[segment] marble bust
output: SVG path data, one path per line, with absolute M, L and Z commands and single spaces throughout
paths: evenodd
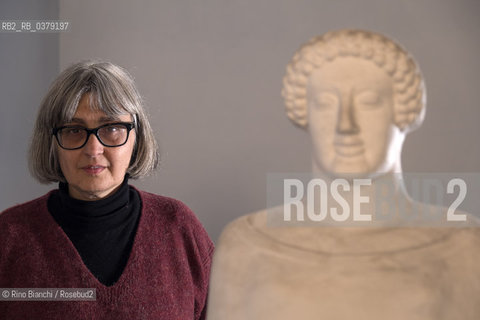
M 287 67 L 282 94 L 285 101 L 287 114 L 294 124 L 309 131 L 312 148 L 312 173 L 329 183 L 341 177 L 350 182 L 355 178 L 370 179 L 371 183 L 363 192 L 371 197 L 379 197 L 376 191 L 379 182 L 390 185 L 395 191 L 391 202 L 399 215 L 387 224 L 373 220 L 366 227 L 318 224 L 270 226 L 268 222 L 269 217 L 284 218 L 283 206 L 243 216 L 228 225 L 219 239 L 212 268 L 207 319 L 306 319 L 479 319 L 480 261 L 478 223 L 471 215 L 463 227 L 434 226 L 424 221 L 417 221 L 418 225 L 405 225 L 403 217 L 428 210 L 431 206 L 410 200 L 402 181 L 401 150 L 406 135 L 421 125 L 425 114 L 426 94 L 422 74 L 412 56 L 397 43 L 381 34 L 358 30 L 338 30 L 312 39 L 298 50 Z M 362 210 L 373 213 L 379 211 L 372 200 Z M 353 206 L 351 188 L 342 193 L 345 200 Z

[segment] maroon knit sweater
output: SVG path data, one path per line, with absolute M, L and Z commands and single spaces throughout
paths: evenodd
M 8 209 L 0 214 L 0 288 L 96 288 L 96 301 L 0 301 L 0 319 L 153 319 L 174 320 L 204 319 L 208 284 L 213 245 L 205 230 L 189 208 L 177 200 L 139 191 L 142 203 L 142 209 L 138 228 L 128 262 L 119 280 L 111 286 L 105 286 L 96 279 L 84 264 L 80 256 L 67 236 L 47 211 L 47 200 L 50 193 L 32 201 Z

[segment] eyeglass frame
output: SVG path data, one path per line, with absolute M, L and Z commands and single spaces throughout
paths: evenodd
M 108 123 L 92 129 L 90 129 L 80 126 L 75 126 L 69 125 L 58 127 L 52 129 L 52 133 L 55 137 L 59 146 L 63 149 L 68 150 L 77 150 L 83 148 L 87 143 L 92 133 L 102 145 L 106 147 L 111 147 L 111 148 L 123 146 L 128 142 L 129 136 L 130 131 L 135 128 L 135 122 L 116 122 L 114 123 Z M 58 132 L 65 128 L 71 128 L 73 127 L 77 127 L 87 132 L 87 135 L 85 141 L 81 146 L 74 148 L 65 148 L 60 141 L 58 137 Z M 114 125 L 124 125 L 127 130 L 127 135 L 125 140 L 126 141 L 119 145 L 112 146 L 105 144 L 99 136 L 98 131 L 102 128 L 107 127 Z

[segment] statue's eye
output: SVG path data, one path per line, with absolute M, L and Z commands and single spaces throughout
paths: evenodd
M 373 109 L 379 107 L 381 103 L 381 98 L 379 94 L 377 92 L 369 90 L 366 90 L 355 95 L 355 104 L 357 105 L 361 108 L 369 109 Z
M 371 108 L 379 106 L 381 100 L 379 94 L 373 91 L 367 90 L 369 91 L 364 91 L 356 95 L 355 100 L 356 104 L 357 104 L 364 107 L 369 107 Z
M 315 98 L 315 106 L 319 108 L 325 108 L 334 107 L 338 105 L 338 98 L 335 94 L 327 92 L 322 92 L 318 94 L 317 94 Z

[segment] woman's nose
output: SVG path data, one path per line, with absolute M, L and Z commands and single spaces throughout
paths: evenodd
M 91 134 L 88 138 L 87 142 L 83 148 L 84 152 L 89 156 L 93 157 L 103 153 L 104 149 L 104 146 L 103 146 L 95 135 L 96 134 Z
M 343 95 L 338 112 L 340 113 L 338 115 L 336 129 L 338 133 L 343 134 L 355 134 L 359 133 L 359 128 L 356 122 L 355 116 L 355 112 L 353 98 L 353 93 L 349 92 Z

